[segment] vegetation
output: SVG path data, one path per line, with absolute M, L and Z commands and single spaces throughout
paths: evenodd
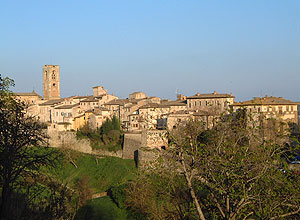
M 31 208 L 34 201 L 34 199 L 29 199 L 31 195 L 30 182 L 38 181 L 42 189 L 50 181 L 39 181 L 42 179 L 39 170 L 41 167 L 54 166 L 55 162 L 58 157 L 54 150 L 47 147 L 47 138 L 43 130 L 43 125 L 41 124 L 33 117 L 26 115 L 26 109 L 25 104 L 16 99 L 9 90 L 9 87 L 14 85 L 12 80 L 8 78 L 2 78 L 0 74 L 0 179 L 2 191 L 0 212 L 1 210 L 1 219 L 10 219 L 12 216 L 15 201 L 21 198 L 26 201 L 27 208 Z M 47 208 L 52 212 L 54 207 L 47 203 Z M 27 196 L 23 193 L 27 190 Z M 45 206 L 41 208 L 46 208 Z
M 115 116 L 114 115 L 112 119 L 108 119 L 103 123 L 101 127 L 95 130 L 91 129 L 88 123 L 86 124 L 77 131 L 77 138 L 88 138 L 91 142 L 92 148 L 95 149 L 101 149 L 105 150 L 114 151 L 121 150 L 122 148 L 123 136 L 121 128 L 119 119 Z
M 277 127 L 256 126 L 256 122 L 244 110 L 222 117 L 211 130 L 205 130 L 202 121 L 192 121 L 170 132 L 171 147 L 164 157 L 164 162 L 152 168 L 142 172 L 136 180 L 131 183 L 126 191 L 125 205 L 142 214 L 149 219 L 279 219 L 293 217 L 299 217 L 300 207 L 300 176 L 289 172 L 283 172 L 287 167 L 287 157 L 296 150 L 289 145 L 285 132 L 281 132 Z
M 129 213 L 124 209 L 122 209 L 118 208 L 112 200 L 108 197 L 102 197 L 104 198 L 99 198 L 91 200 L 88 201 L 87 205 L 81 208 L 78 212 L 75 218 L 75 220 L 134 220 L 134 218 L 131 218 Z
M 76 160 L 77 168 L 70 163 L 66 160 L 61 160 L 55 169 L 51 169 L 46 172 L 50 173 L 64 184 L 66 184 L 72 188 L 76 188 L 78 186 L 78 182 L 82 179 L 88 179 L 87 184 L 92 191 L 92 194 L 107 191 L 111 187 L 116 185 L 125 183 L 132 179 L 136 176 L 134 174 L 136 170 L 135 164 L 133 160 L 125 160 L 118 158 L 114 157 L 110 157 L 98 158 L 96 156 L 80 153 Z

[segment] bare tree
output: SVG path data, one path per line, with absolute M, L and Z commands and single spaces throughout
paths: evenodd
M 208 207 L 218 213 L 219 216 L 224 219 L 246 219 L 250 218 L 271 219 L 277 219 L 289 216 L 296 215 L 300 210 L 299 181 L 299 176 L 288 173 L 284 173 L 279 170 L 280 166 L 284 166 L 287 163 L 281 158 L 287 149 L 286 145 L 282 144 L 282 135 L 276 135 L 276 138 L 266 138 L 261 136 L 261 127 L 256 127 L 250 115 L 243 111 L 227 115 L 221 118 L 213 129 L 206 131 L 202 129 L 201 122 L 192 121 L 185 125 L 178 127 L 178 130 L 171 132 L 171 138 L 173 141 L 173 153 L 179 166 L 178 170 L 184 174 L 186 181 L 199 214 L 199 218 L 204 219 L 201 215 L 201 211 L 205 213 L 209 216 Z M 197 198 L 197 187 L 204 187 L 209 192 L 209 196 L 205 199 L 201 201 Z M 268 127 L 269 131 L 274 128 Z M 276 134 L 277 131 L 271 133 Z

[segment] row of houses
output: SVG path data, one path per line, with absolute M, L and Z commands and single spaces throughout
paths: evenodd
M 213 125 L 214 119 L 230 109 L 236 111 L 241 108 L 247 109 L 251 113 L 258 116 L 264 115 L 267 118 L 277 117 L 286 122 L 299 123 L 299 118 L 298 103 L 279 97 L 272 97 L 265 96 L 242 102 L 235 102 L 233 94 L 224 94 L 215 92 L 206 94 L 202 94 L 198 93 L 192 96 L 178 95 L 176 101 L 166 100 L 156 97 L 150 97 L 142 92 L 135 92 L 131 94 L 125 99 L 120 99 L 112 94 L 108 94 L 106 90 L 101 86 L 97 86 L 93 88 L 93 95 L 89 96 L 75 96 L 64 98 L 48 100 L 44 100 L 36 92 L 28 93 L 18 93 L 15 95 L 28 104 L 28 113 L 37 117 L 43 122 L 47 123 L 49 130 L 63 131 L 76 130 L 88 123 L 93 130 L 101 126 L 104 121 L 116 115 L 122 123 L 123 129 L 130 132 L 146 130 L 165 129 L 171 129 L 183 122 L 192 119 L 201 119 L 209 129 Z

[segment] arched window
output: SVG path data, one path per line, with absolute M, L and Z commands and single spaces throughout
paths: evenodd
M 52 76 L 53 81 L 56 77 L 55 72 L 53 69 Z

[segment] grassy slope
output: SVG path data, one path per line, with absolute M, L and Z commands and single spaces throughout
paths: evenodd
M 123 209 L 118 208 L 109 197 L 102 197 L 104 198 L 99 198 L 88 201 L 87 205 L 81 208 L 78 212 L 75 218 L 75 220 L 129 220 L 131 219 L 128 215 L 127 211 Z
M 80 154 L 76 161 L 77 169 L 70 163 L 66 163 L 62 161 L 59 165 L 59 167 L 54 170 L 51 170 L 51 173 L 59 179 L 63 181 L 63 183 L 68 184 L 71 188 L 75 186 L 77 181 L 80 177 L 85 177 L 89 178 L 89 183 L 94 193 L 102 192 L 108 190 L 112 186 L 119 184 L 125 183 L 129 180 L 134 178 L 135 166 L 135 162 L 132 160 L 124 160 L 119 158 L 111 157 L 106 157 L 101 159 L 97 159 L 92 155 Z
M 76 188 L 77 181 L 81 177 L 87 177 L 89 180 L 89 185 L 94 193 L 97 193 L 106 191 L 111 187 L 116 185 L 125 183 L 135 177 L 136 166 L 134 160 L 126 160 L 114 157 L 107 157 L 96 160 L 96 156 L 80 153 L 76 153 L 76 162 L 77 168 L 66 160 L 61 160 L 57 167 L 49 171 L 52 175 L 60 180 L 72 188 Z M 126 210 L 118 208 L 116 204 L 108 197 L 102 197 L 104 198 L 99 198 L 88 201 L 87 205 L 81 208 L 77 214 L 75 220 L 83 220 L 87 219 L 91 220 L 95 219 L 120 220 L 130 219 Z

